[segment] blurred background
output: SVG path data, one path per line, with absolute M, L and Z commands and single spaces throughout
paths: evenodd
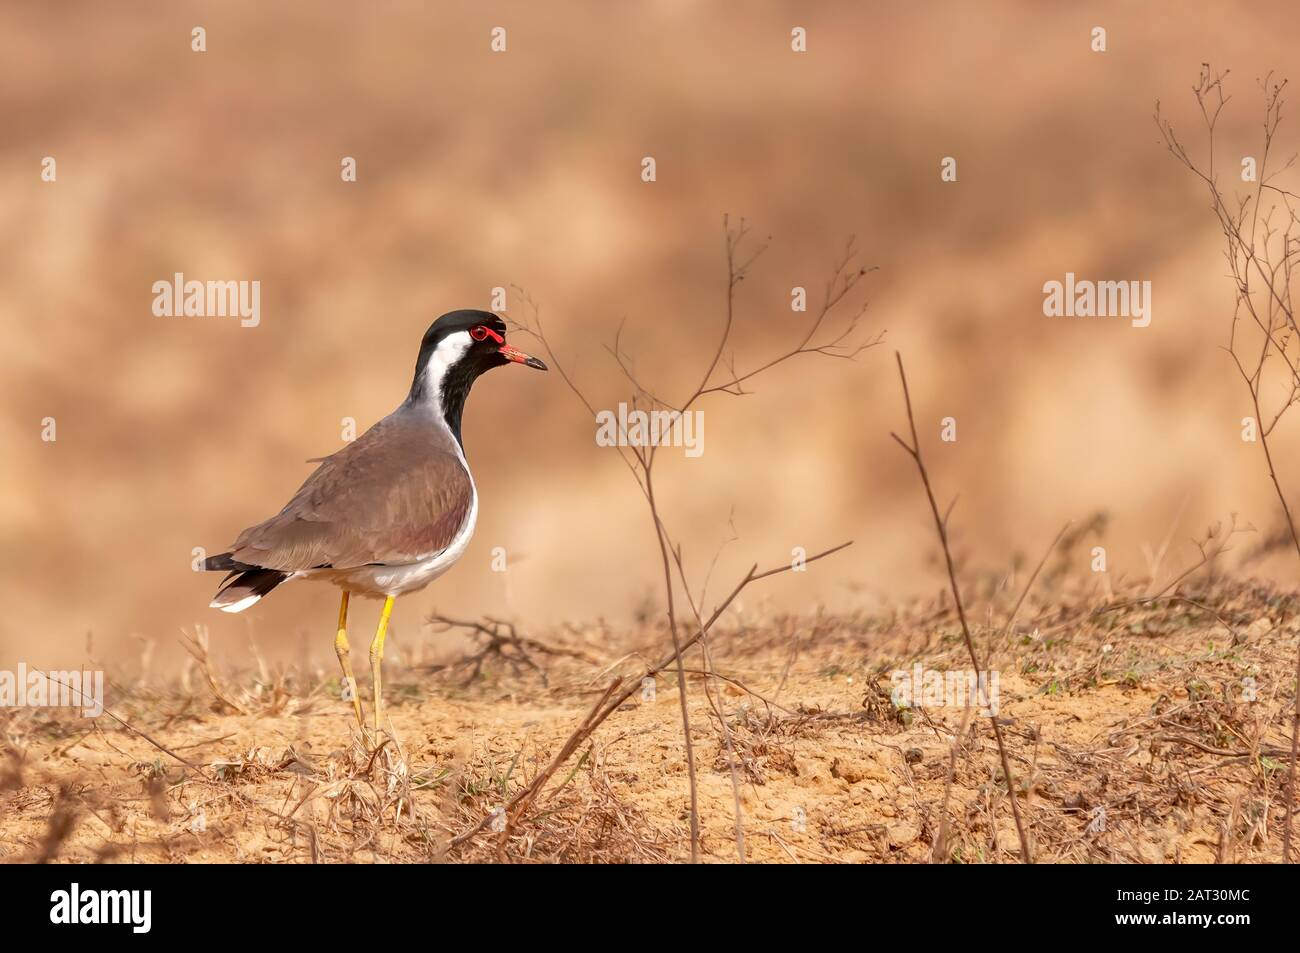
M 754 395 L 705 403 L 705 454 L 664 453 L 663 513 L 699 580 L 735 525 L 710 582 L 716 593 L 747 568 L 854 539 L 847 553 L 751 591 L 747 609 L 869 608 L 940 589 L 932 526 L 911 464 L 888 437 L 904 420 L 892 352 L 903 351 L 939 496 L 960 495 L 951 525 L 966 565 L 1005 570 L 1019 556 L 1033 564 L 1062 523 L 1102 512 L 1112 575 L 1146 573 L 1145 551 L 1172 539 L 1168 571 L 1197 558 L 1189 540 L 1232 512 L 1264 531 L 1277 523 L 1259 447 L 1239 438 L 1247 396 L 1224 352 L 1232 295 L 1205 190 L 1165 152 L 1151 116 L 1158 97 L 1188 143 L 1203 148 L 1190 89 L 1204 60 L 1232 71 L 1220 143 L 1230 173 L 1258 147 L 1263 111 L 1258 76 L 1296 73 L 1295 6 L 1158 3 L 703 3 L 222 3 L 6 4 L 0 8 L 0 322 L 0 468 L 0 665 L 77 663 L 91 634 L 96 658 L 128 657 L 145 638 L 172 652 L 181 626 L 209 624 L 214 645 L 235 654 L 253 630 L 265 651 L 329 653 L 338 598 L 327 586 L 291 584 L 240 617 L 206 608 L 220 576 L 191 571 L 195 546 L 219 553 L 243 527 L 275 513 L 311 470 L 304 460 L 338 450 L 345 417 L 364 429 L 404 399 L 422 332 L 444 310 L 489 306 L 492 287 L 520 285 L 536 300 L 561 359 L 601 407 L 615 407 L 627 390 L 605 349 L 621 321 L 641 375 L 672 395 L 705 367 L 725 313 L 724 214 L 745 218 L 768 247 L 738 294 L 737 366 L 743 370 L 776 355 L 801 335 L 849 235 L 870 267 L 863 333 L 887 338 L 851 363 L 803 357 L 753 381 Z M 479 382 L 466 411 L 465 442 L 483 500 L 477 535 L 457 569 L 396 607 L 396 638 L 416 639 L 425 613 L 627 623 L 657 597 L 658 559 L 646 509 L 627 472 L 559 377 L 501 370 Z M 1065 275 L 1153 282 L 1153 321 L 1044 318 L 1042 284 Z M 178 271 L 195 280 L 260 280 L 262 322 L 153 316 L 151 284 Z M 1295 430 L 1278 430 L 1282 473 L 1300 487 Z M 367 640 L 377 605 L 360 603 L 353 627 Z M 810 315 L 790 312 L 791 287 L 809 289 Z M 1295 567 L 1281 558 L 1256 568 L 1288 581 Z M 1294 152 L 1300 128 L 1283 124 L 1280 152 Z M 938 441 L 942 417 L 957 418 L 957 442 Z M 958 159 L 958 181 L 940 182 L 942 157 Z M 806 27 L 808 53 L 791 52 L 792 27 Z M 357 182 L 340 181 L 342 157 L 357 158 Z M 1091 51 L 1092 27 L 1106 27 L 1108 52 Z M 42 157 L 57 159 L 57 182 L 41 181 Z M 642 157 L 657 159 L 657 182 L 641 181 Z M 191 52 L 193 27 L 205 27 L 207 52 Z M 490 51 L 495 26 L 506 28 L 507 52 Z M 506 550 L 508 572 L 492 572 L 493 548 Z M 57 441 L 41 440 L 43 418 L 57 420 Z

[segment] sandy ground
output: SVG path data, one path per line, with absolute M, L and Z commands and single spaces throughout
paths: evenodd
M 137 686 L 113 712 L 136 730 L 116 722 L 9 712 L 5 732 L 8 757 L 0 782 L 0 855 L 7 861 L 329 862 L 450 861 L 680 861 L 690 858 L 689 789 L 677 686 L 670 673 L 613 713 L 552 777 L 528 810 L 454 843 L 539 774 L 615 675 L 638 681 L 662 634 L 645 635 L 615 653 L 607 630 L 548 633 L 527 649 L 538 669 L 490 653 L 479 669 L 393 658 L 386 669 L 390 742 L 375 754 L 362 744 L 336 681 L 322 668 L 295 688 L 296 673 L 213 674 L 219 699 L 197 663 L 167 692 Z M 1271 618 L 1289 611 L 1276 595 L 1241 585 L 1205 596 L 1218 619 L 1184 602 L 1165 601 L 1082 617 L 1079 607 L 1040 607 L 1003 639 L 995 628 L 986 633 L 999 679 L 999 719 L 1008 744 L 1016 793 L 1036 861 L 1232 862 L 1277 860 L 1294 687 L 1295 630 Z M 976 718 L 962 731 L 966 710 L 958 705 L 902 708 L 890 697 L 893 670 L 960 668 L 963 651 L 952 615 L 940 606 L 884 619 L 783 619 L 752 627 L 737 619 L 715 638 L 712 654 L 721 677 L 705 682 L 698 655 L 688 665 L 688 696 L 698 780 L 701 856 L 708 861 L 736 861 L 738 803 L 745 860 L 753 862 L 925 862 L 937 853 L 955 862 L 1015 862 L 1019 843 L 988 718 Z

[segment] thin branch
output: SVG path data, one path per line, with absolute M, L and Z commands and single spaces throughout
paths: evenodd
M 901 354 L 895 352 L 912 440 L 910 445 L 891 431 L 891 437 L 911 456 L 917 467 L 932 513 L 943 551 L 951 589 L 958 614 L 966 647 L 975 673 L 981 671 L 973 638 L 970 631 L 951 553 L 945 519 L 940 514 L 928 473 L 923 460 Z M 1020 814 L 1014 780 L 1006 747 L 996 713 L 990 711 L 990 720 L 997 744 L 1024 864 L 1033 863 L 1028 840 Z

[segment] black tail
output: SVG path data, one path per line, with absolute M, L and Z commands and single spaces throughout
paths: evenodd
M 214 556 L 206 557 L 203 568 L 207 571 L 225 571 L 230 572 L 252 570 L 263 568 L 255 565 L 242 563 L 232 558 L 232 554 L 228 552 Z
M 205 569 L 211 571 L 225 571 L 229 573 L 210 603 L 210 607 L 229 612 L 238 612 L 252 605 L 289 577 L 292 573 L 252 566 L 234 560 L 228 552 L 205 559 Z

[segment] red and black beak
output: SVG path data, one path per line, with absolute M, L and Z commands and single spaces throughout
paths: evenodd
M 543 370 L 548 370 L 547 366 L 543 361 L 507 344 L 502 344 L 499 349 L 499 353 L 509 361 L 521 364 L 528 367 Z

